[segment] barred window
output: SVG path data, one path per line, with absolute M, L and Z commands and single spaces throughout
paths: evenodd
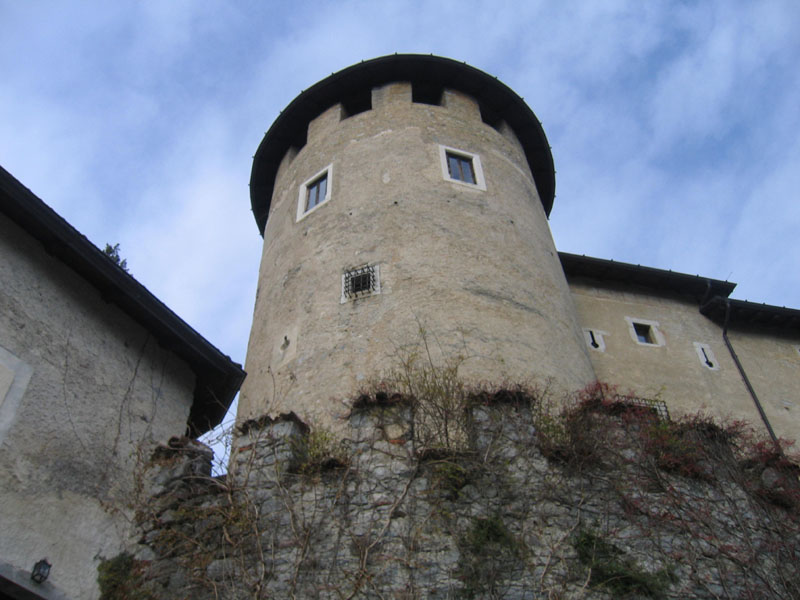
M 342 276 L 342 289 L 341 302 L 343 302 L 370 295 L 380 293 L 380 288 L 379 267 L 376 265 L 365 265 L 358 268 L 345 271 Z
M 636 407 L 648 409 L 650 410 L 662 420 L 670 420 L 669 410 L 667 405 L 664 401 L 652 399 L 627 396 L 615 395 L 614 399 Z

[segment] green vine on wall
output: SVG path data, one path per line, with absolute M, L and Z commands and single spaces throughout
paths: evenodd
M 648 573 L 640 567 L 619 548 L 592 530 L 581 530 L 572 542 L 580 560 L 590 570 L 589 581 L 590 585 L 606 588 L 617 597 L 621 597 L 636 594 L 654 598 L 661 598 L 666 592 L 672 576 L 669 570 L 663 569 L 655 573 Z
M 146 563 L 136 560 L 130 553 L 123 553 L 108 559 L 102 559 L 98 566 L 98 583 L 100 590 L 100 600 L 156 600 L 156 598 L 144 589 L 142 578 Z

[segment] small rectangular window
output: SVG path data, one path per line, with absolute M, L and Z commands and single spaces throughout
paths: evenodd
M 471 184 L 475 184 L 475 179 L 473 166 L 471 158 L 458 155 L 448 152 L 447 157 L 448 169 L 451 179 Z
M 670 420 L 669 410 L 667 405 L 664 401 L 645 398 L 633 397 L 626 395 L 615 395 L 614 400 L 633 406 L 648 409 L 661 419 L 666 421 Z
M 297 216 L 296 220 L 299 221 L 325 203 L 330 200 L 331 192 L 331 181 L 332 165 L 329 166 L 313 175 L 300 186 L 297 210 Z
M 628 324 L 630 334 L 632 338 L 637 344 L 651 346 L 665 346 L 666 340 L 663 333 L 661 332 L 657 321 L 627 317 L 626 315 L 625 319 Z
M 479 155 L 462 150 L 441 145 L 439 147 L 443 178 L 447 181 L 467 186 L 471 188 L 485 191 L 487 188 Z
M 361 293 L 368 292 L 372 290 L 373 273 L 369 270 L 364 271 L 356 274 L 352 274 L 349 279 L 348 286 L 348 295 L 355 296 Z
M 346 271 L 342 274 L 342 286 L 341 303 L 366 296 L 380 293 L 380 284 L 379 267 L 376 265 L 364 265 L 364 266 Z

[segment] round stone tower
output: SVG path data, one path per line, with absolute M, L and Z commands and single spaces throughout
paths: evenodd
M 299 95 L 272 125 L 256 152 L 251 179 L 251 206 L 264 242 L 253 323 L 246 362 L 248 375 L 239 400 L 239 419 L 294 410 L 305 420 L 334 427 L 356 390 L 394 367 L 407 346 L 426 338 L 437 354 L 434 361 L 461 355 L 460 374 L 472 381 L 518 381 L 547 383 L 556 391 L 574 391 L 595 378 L 547 220 L 554 196 L 554 168 L 549 146 L 539 121 L 520 97 L 495 78 L 465 64 L 434 56 L 394 55 L 363 62 L 328 77 Z

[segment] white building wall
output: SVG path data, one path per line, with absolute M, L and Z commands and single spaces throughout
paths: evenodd
M 29 572 L 35 562 L 45 556 L 54 565 L 48 582 L 72 598 L 97 598 L 96 567 L 101 557 L 115 556 L 126 543 L 134 489 L 133 472 L 139 448 L 184 432 L 193 395 L 194 377 L 185 364 L 163 349 L 146 331 L 100 297 L 99 293 L 5 217 L 0 219 L 0 436 L 0 562 Z

